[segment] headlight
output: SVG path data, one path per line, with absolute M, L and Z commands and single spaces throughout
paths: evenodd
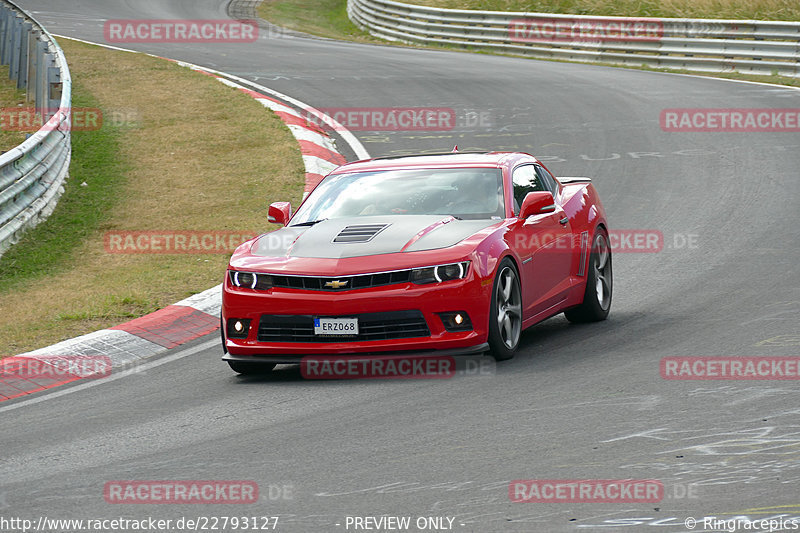
M 234 271 L 232 269 L 229 273 L 230 280 L 233 285 L 237 287 L 261 290 L 266 290 L 272 288 L 272 277 L 268 274 Z
M 468 260 L 463 262 L 453 263 L 421 268 L 413 269 L 411 273 L 411 281 L 418 284 L 434 283 L 460 279 L 464 279 L 467 275 L 470 263 Z

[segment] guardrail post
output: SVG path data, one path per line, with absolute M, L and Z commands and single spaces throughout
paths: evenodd
M 62 97 L 62 85 L 60 69 L 55 64 L 54 58 L 51 62 L 52 62 L 54 66 L 49 66 L 47 70 L 47 86 L 48 94 L 46 110 L 45 111 L 44 122 L 46 122 L 58 111 Z
M 5 43 L 5 39 L 4 37 L 7 33 L 7 26 L 10 15 L 10 10 L 4 5 L 0 5 L 0 61 L 1 63 L 4 56 L 4 52 L 6 48 Z
M 37 76 L 37 72 L 39 60 L 39 51 L 38 47 L 39 37 L 38 32 L 32 31 L 28 36 L 28 61 L 26 69 L 26 102 L 35 101 L 35 91 Z
M 17 17 L 14 21 L 13 28 L 13 36 L 11 44 L 12 48 L 9 69 L 9 77 L 13 80 L 17 80 L 19 73 L 19 49 L 21 46 L 22 42 L 23 20 Z
M 34 90 L 34 104 L 37 110 L 41 111 L 45 97 L 44 83 L 46 83 L 46 63 L 45 52 L 47 48 L 45 42 L 39 41 L 37 44 L 37 49 L 36 53 L 37 57 L 37 72 L 35 77 L 36 83 Z
M 16 14 L 9 12 L 4 25 L 3 44 L 2 64 L 6 65 L 10 64 L 11 60 L 13 41 L 13 28 L 14 22 L 17 18 Z
M 48 108 L 50 97 L 49 74 L 49 70 L 53 62 L 52 55 L 46 51 L 42 56 L 42 63 L 40 83 L 41 89 L 41 99 L 37 102 L 43 122 L 47 121 L 50 110 Z
M 32 23 L 25 22 L 22 26 L 22 31 L 20 37 L 20 44 L 17 65 L 17 88 L 20 89 L 27 87 L 27 59 L 29 51 L 27 37 L 30 33 L 32 29 Z

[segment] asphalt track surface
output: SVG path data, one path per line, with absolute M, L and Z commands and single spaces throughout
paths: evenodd
M 556 175 L 592 175 L 615 229 L 660 229 L 665 245 L 660 253 L 615 254 L 615 291 L 611 316 L 603 323 L 575 327 L 559 315 L 527 331 L 516 359 L 498 364 L 494 373 L 443 380 L 306 381 L 295 366 L 279 367 L 270 378 L 238 378 L 220 361 L 221 347 L 212 334 L 153 366 L 112 381 L 60 390 L 0 407 L 0 516 L 63 518 L 279 515 L 278 531 L 345 531 L 345 516 L 453 516 L 453 531 L 685 531 L 685 517 L 748 515 L 752 518 L 800 514 L 800 389 L 796 381 L 667 381 L 659 376 L 659 361 L 666 356 L 798 356 L 800 301 L 798 259 L 800 139 L 796 133 L 678 133 L 661 131 L 658 115 L 663 108 L 800 108 L 800 90 L 602 67 L 450 52 L 408 49 L 296 38 L 264 38 L 253 44 L 123 45 L 233 73 L 318 107 L 439 106 L 483 112 L 490 118 L 478 127 L 464 124 L 449 132 L 355 132 L 372 156 L 458 147 L 528 151 L 541 157 Z M 21 4 L 55 33 L 102 42 L 104 19 L 225 18 L 223 0 L 25 0 Z M 261 488 L 261 502 L 249 506 L 115 505 L 103 501 L 103 486 L 108 480 L 255 480 Z M 517 479 L 621 479 L 661 479 L 666 498 L 655 504 L 510 503 L 507 482 Z M 637 518 L 624 526 L 605 521 Z

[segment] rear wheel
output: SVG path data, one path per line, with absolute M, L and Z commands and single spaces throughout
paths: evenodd
M 490 312 L 489 335 L 489 343 L 492 356 L 497 360 L 506 360 L 512 358 L 519 344 L 521 335 L 522 317 L 522 309 L 520 285 L 518 275 L 512 261 L 504 259 L 499 266 L 494 280 Z
M 607 235 L 604 230 L 599 230 L 595 236 L 592 245 L 587 276 L 587 283 L 584 295 L 583 301 L 580 305 L 565 311 L 565 316 L 570 322 L 581 323 L 605 320 L 609 314 L 611 302 L 613 284 L 611 252 Z
M 269 373 L 277 365 L 273 363 L 256 363 L 236 361 L 228 361 L 229 366 L 233 371 L 243 375 L 256 375 Z

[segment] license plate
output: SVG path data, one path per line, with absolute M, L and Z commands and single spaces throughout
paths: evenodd
M 357 318 L 314 318 L 314 331 L 315 335 L 329 335 L 356 336 L 359 332 Z

